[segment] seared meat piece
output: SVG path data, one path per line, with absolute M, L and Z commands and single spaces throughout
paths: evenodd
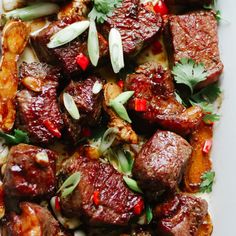
M 61 108 L 64 112 L 63 114 L 63 118 L 68 138 L 75 144 L 78 142 L 81 137 L 81 133 L 82 127 L 93 126 L 98 125 L 100 119 L 102 104 L 102 90 L 96 94 L 93 93 L 93 87 L 95 83 L 99 83 L 99 84 L 103 85 L 103 81 L 99 78 L 95 76 L 91 76 L 83 81 L 79 81 L 77 82 L 71 81 L 69 85 L 65 88 L 60 97 Z M 80 119 L 76 120 L 72 118 L 65 108 L 63 101 L 63 93 L 69 93 L 73 98 L 80 113 Z
M 142 198 L 127 188 L 124 182 L 122 175 L 115 170 L 111 165 L 102 163 L 102 162 L 83 157 L 76 153 L 64 163 L 61 173 L 62 178 L 67 177 L 78 170 L 81 174 L 81 179 L 77 187 L 73 192 L 73 193 L 65 198 L 61 198 L 61 202 L 62 212 L 67 216 L 79 216 L 85 223 L 95 225 L 105 224 L 114 225 L 127 225 L 132 217 L 136 216 L 134 208 L 142 204 L 143 202 Z
M 54 152 L 47 149 L 40 148 L 35 146 L 23 144 L 20 144 L 11 148 L 9 153 L 3 180 L 4 188 L 7 196 L 22 198 L 49 197 L 54 193 L 56 182 L 56 162 L 57 156 Z M 45 156 L 46 154 L 46 159 L 41 159 L 42 155 Z
M 135 55 L 141 50 L 143 46 L 150 42 L 159 31 L 162 24 L 162 19 L 160 15 L 153 12 L 148 9 L 144 4 L 140 3 L 140 0 L 123 0 L 121 7 L 116 8 L 112 15 L 106 21 L 103 27 L 103 30 L 106 35 L 108 35 L 111 28 L 115 28 L 119 30 L 122 38 L 123 48 L 125 54 L 130 55 Z
M 51 37 L 60 30 L 73 23 L 77 21 L 84 20 L 81 18 L 65 18 L 62 20 L 56 21 L 52 23 L 47 27 L 42 30 L 37 34 L 32 37 L 32 42 L 35 50 L 40 60 L 46 62 L 50 64 L 58 65 L 62 68 L 62 73 L 68 77 L 76 76 L 82 72 L 81 67 L 77 64 L 76 59 L 77 55 L 81 53 L 88 57 L 87 46 L 87 34 L 86 32 L 71 42 L 62 46 L 55 48 L 49 49 L 46 44 L 49 42 Z M 106 41 L 100 33 L 99 35 L 100 57 L 107 55 L 108 51 L 108 45 Z
M 39 205 L 27 202 L 21 202 L 20 205 L 21 212 L 18 216 L 15 212 L 11 212 L 8 217 L 6 224 L 4 224 L 4 231 L 6 232 L 6 236 L 26 236 L 33 235 L 37 236 L 41 235 L 46 236 L 67 236 L 70 234 L 65 233 L 59 224 L 52 215 L 47 209 Z
M 202 118 L 202 112 L 200 107 L 196 106 L 191 107 L 187 109 L 181 104 L 176 100 L 174 92 L 174 86 L 170 72 L 168 70 L 164 70 L 161 65 L 157 65 L 156 63 L 146 63 L 143 65 L 139 66 L 135 73 L 128 75 L 126 82 L 126 89 L 129 90 L 135 91 L 135 93 L 129 101 L 128 103 L 128 107 L 136 117 L 141 118 L 142 121 L 146 121 L 148 125 L 154 124 L 159 125 L 164 128 L 170 130 L 174 131 L 181 134 L 188 134 L 197 127 Z M 135 105 L 136 99 L 142 99 L 146 100 L 146 107 L 145 111 L 136 111 Z
M 51 66 L 44 63 L 23 63 L 20 68 L 20 72 L 21 84 L 25 86 L 28 89 L 23 89 L 18 93 L 16 98 L 17 102 L 18 114 L 18 125 L 29 134 L 31 141 L 37 143 L 49 143 L 54 141 L 56 137 L 60 138 L 60 132 L 63 127 L 63 122 L 57 101 L 57 95 L 56 90 L 58 86 L 58 81 L 60 77 L 59 70 L 56 68 Z M 56 134 L 44 123 L 48 121 L 52 123 L 58 134 Z
M 178 5 L 189 6 L 187 5 L 195 6 L 199 6 L 208 5 L 212 3 L 214 1 L 212 0 L 166 0 L 165 2 L 169 5 Z
M 149 198 L 154 200 L 157 196 L 165 191 L 173 190 L 177 185 L 182 177 L 183 171 L 190 156 L 192 151 L 190 144 L 184 139 L 180 136 L 174 133 L 167 131 L 157 131 L 153 136 L 142 148 L 138 155 L 136 156 L 133 169 L 133 175 L 137 180 L 140 187 L 145 191 Z
M 196 232 L 203 222 L 204 219 L 207 214 L 207 202 L 204 200 L 191 195 L 179 194 L 160 205 L 155 208 L 154 213 L 158 223 L 157 229 L 158 231 L 158 235 L 163 236 L 197 236 Z
M 177 63 L 181 58 L 190 58 L 198 62 L 203 62 L 208 72 L 208 76 L 207 80 L 200 83 L 199 86 L 202 87 L 217 81 L 223 69 L 223 65 L 220 59 L 219 51 L 218 47 L 217 26 L 217 22 L 214 13 L 209 11 L 200 11 L 182 15 L 174 15 L 170 16 L 165 30 L 166 37 L 165 38 L 165 42 L 169 51 L 171 63 L 173 64 Z

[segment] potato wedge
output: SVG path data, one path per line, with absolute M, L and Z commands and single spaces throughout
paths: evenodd
M 210 152 L 206 153 L 207 152 L 203 152 L 203 147 L 206 140 L 212 140 L 213 134 L 213 127 L 202 122 L 197 129 L 192 134 L 190 139 L 190 143 L 193 147 L 193 151 L 188 163 L 187 166 L 186 170 L 184 174 L 184 190 L 190 193 L 195 193 L 199 191 L 200 185 L 202 181 L 201 176 L 206 172 L 210 170 L 211 170 L 212 164 L 210 158 Z
M 127 143 L 129 143 L 136 144 L 138 141 L 138 137 L 136 133 L 133 130 L 130 124 L 123 120 L 119 117 L 117 115 L 109 106 L 110 101 L 119 95 L 122 91 L 120 87 L 115 83 L 111 82 L 108 82 L 104 87 L 104 98 L 103 107 L 106 113 L 109 115 L 110 119 L 108 126 L 111 127 L 117 128 L 119 130 L 118 135 L 118 139 Z
M 26 24 L 20 21 L 13 20 L 8 22 L 5 26 L 3 30 L 2 45 L 2 58 L 0 68 L 0 130 L 7 132 L 11 130 L 14 124 L 15 118 L 15 103 L 14 99 L 17 91 L 18 83 L 17 62 L 21 53 L 23 52 L 26 45 L 28 41 L 29 33 L 29 29 Z

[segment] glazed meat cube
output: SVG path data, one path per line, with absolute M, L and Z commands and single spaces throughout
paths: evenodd
M 162 19 L 160 15 L 153 12 L 138 0 L 122 0 L 122 6 L 117 8 L 113 13 L 106 21 L 103 27 L 103 30 L 106 35 L 108 35 L 111 28 L 115 28 L 119 30 L 122 38 L 123 48 L 125 54 L 130 55 L 134 55 L 138 53 L 142 48 L 154 38 L 160 30 L 160 28 L 162 25 Z
M 7 222 L 4 225 L 4 232 L 3 236 L 26 236 L 33 235 L 37 236 L 41 235 L 46 236 L 69 236 L 69 234 L 65 233 L 59 224 L 52 215 L 47 209 L 39 205 L 27 202 L 21 202 L 20 205 L 21 212 L 19 215 L 12 211 L 7 218 Z
M 217 81 L 219 77 L 223 70 L 223 65 L 220 59 L 219 51 L 218 47 L 217 24 L 214 13 L 209 11 L 200 11 L 182 15 L 174 15 L 170 16 L 166 27 L 165 34 L 166 32 L 165 42 L 169 51 L 171 63 L 173 64 L 177 63 L 181 58 L 190 58 L 197 62 L 202 62 L 208 72 L 207 80 L 201 82 L 199 86 L 202 87 Z
M 56 137 L 59 138 L 60 136 L 60 132 L 63 127 L 63 122 L 57 101 L 57 93 L 58 81 L 60 78 L 59 70 L 56 68 L 51 66 L 44 63 L 36 63 L 23 63 L 20 68 L 20 76 L 22 87 L 27 87 L 19 91 L 16 98 L 17 102 L 18 120 L 18 126 L 29 134 L 31 141 L 35 143 L 50 143 L 54 141 Z
M 207 202 L 204 200 L 191 195 L 179 194 L 160 205 L 155 208 L 154 213 L 158 223 L 157 227 L 158 235 L 163 236 L 197 236 L 196 232 L 203 222 L 205 217 L 207 216 Z
M 128 105 L 128 109 L 132 112 L 134 116 L 141 119 L 140 127 L 143 126 L 143 121 L 147 123 L 145 130 L 149 126 L 154 124 L 160 126 L 165 129 L 171 130 L 181 134 L 188 134 L 197 127 L 202 118 L 202 112 L 200 107 L 196 106 L 191 107 L 187 109 L 181 104 L 176 100 L 174 92 L 174 86 L 170 72 L 168 70 L 164 70 L 161 65 L 159 65 L 153 62 L 154 63 L 146 63 L 142 65 L 137 69 L 135 73 L 128 75 L 126 82 L 126 89 L 130 90 L 135 92 L 131 99 L 129 100 Z M 145 106 L 140 110 L 137 104 L 140 100 L 145 102 Z
M 84 20 L 81 18 L 66 18 L 62 20 L 56 21 L 52 23 L 47 27 L 42 30 L 37 34 L 32 37 L 32 42 L 35 50 L 40 60 L 51 64 L 61 66 L 62 72 L 65 76 L 70 77 L 76 76 L 83 71 L 79 64 L 78 65 L 76 61 L 76 57 L 82 52 L 88 59 L 87 44 L 87 34 L 86 32 L 74 40 L 69 43 L 59 47 L 50 49 L 47 47 L 47 43 L 49 43 L 51 37 L 60 30 L 73 23 L 77 21 Z M 100 57 L 107 55 L 108 51 L 108 45 L 106 41 L 100 33 L 99 35 Z
M 92 160 L 88 158 L 82 157 L 76 152 L 70 159 L 65 162 L 61 171 L 61 177 L 64 179 L 73 173 L 79 171 L 81 175 L 80 181 L 73 193 L 65 198 L 61 198 L 61 204 L 62 212 L 67 216 L 82 216 L 81 220 L 88 224 L 97 225 L 127 225 L 131 218 L 135 217 L 135 208 L 140 207 L 141 211 L 143 202 L 142 198 L 127 188 L 124 182 L 122 175 L 115 170 L 112 166 L 96 160 Z
M 37 197 L 49 197 L 54 193 L 56 182 L 56 162 L 57 156 L 54 152 L 47 149 L 40 148 L 35 146 L 23 144 L 20 144 L 11 148 L 8 156 L 3 182 L 5 191 L 7 196 L 15 197 L 20 198 L 29 198 L 29 199 Z
M 166 0 L 166 3 L 169 5 L 178 5 L 189 6 L 187 5 L 195 6 L 199 6 L 208 5 L 212 3 L 214 1 L 212 0 Z
M 79 81 L 77 82 L 71 81 L 69 85 L 65 88 L 60 97 L 61 108 L 64 112 L 63 114 L 63 118 L 66 130 L 67 136 L 75 145 L 81 137 L 82 127 L 95 126 L 99 124 L 101 114 L 102 102 L 103 95 L 102 94 L 102 89 L 97 93 L 93 93 L 93 89 L 94 85 L 98 84 L 103 86 L 103 81 L 99 78 L 95 76 L 90 76 L 84 81 Z M 64 92 L 70 94 L 73 98 L 80 113 L 80 119 L 78 120 L 73 119 L 66 109 L 63 100 L 63 96 Z
M 189 143 L 184 139 L 180 136 L 174 133 L 167 131 L 157 131 L 145 145 L 142 148 L 138 154 L 135 159 L 133 170 L 133 175 L 137 180 L 140 187 L 145 191 L 147 196 L 151 199 L 155 200 L 157 196 L 161 194 L 166 191 L 174 190 L 180 181 L 187 162 L 191 154 L 192 149 Z

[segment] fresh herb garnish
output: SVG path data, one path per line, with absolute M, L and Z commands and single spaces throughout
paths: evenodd
M 216 114 L 207 114 L 203 117 L 203 121 L 207 124 L 211 124 L 212 123 L 220 120 L 220 115 Z
M 187 85 L 190 89 L 192 93 L 196 85 L 202 81 L 204 81 L 206 78 L 208 74 L 205 68 L 203 63 L 197 63 L 193 60 L 188 58 L 182 58 L 179 63 L 176 64 L 173 68 L 172 73 L 177 84 L 178 83 Z
M 204 193 L 208 193 L 212 192 L 212 188 L 214 181 L 215 176 L 215 172 L 213 171 L 209 171 L 205 173 L 204 173 L 201 178 L 202 180 L 202 182 L 200 186 L 200 192 Z
M 102 137 L 99 149 L 101 153 L 103 153 L 110 148 L 114 141 L 118 132 L 118 129 L 114 128 L 108 128 L 103 135 L 103 137 Z
M 145 205 L 146 205 L 145 209 L 146 213 L 147 224 L 150 224 L 151 220 L 152 222 L 153 216 L 152 210 L 150 206 L 150 205 L 146 203 Z
M 15 145 L 21 143 L 29 143 L 29 138 L 27 133 L 21 130 L 17 129 L 15 129 L 14 132 L 14 134 L 10 135 L 12 134 L 7 134 L 1 131 L 0 132 L 0 137 L 4 138 L 6 143 L 6 144 Z
M 81 176 L 80 172 L 76 172 L 74 173 L 67 178 L 64 183 L 63 183 L 58 191 L 59 192 L 61 192 L 61 196 L 64 198 L 73 192 L 75 188 L 76 188 L 80 181 Z
M 213 10 L 215 13 L 215 17 L 218 23 L 219 23 L 222 18 L 221 13 L 221 11 L 216 9 L 217 2 L 216 4 L 216 2 L 218 1 L 214 0 L 212 4 L 202 6 L 206 9 L 209 10 Z
M 122 1 L 123 0 L 93 0 L 94 4 L 93 8 L 89 14 L 88 16 L 92 19 L 97 21 L 97 23 L 104 23 L 105 20 L 106 22 L 107 17 L 112 15 L 113 12 L 115 8 L 119 6 Z
M 136 181 L 135 180 L 130 178 L 126 176 L 123 176 L 123 178 L 128 187 L 132 190 L 139 193 L 143 193 L 142 191 L 139 187 Z

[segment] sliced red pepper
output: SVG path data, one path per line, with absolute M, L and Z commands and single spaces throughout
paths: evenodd
M 120 88 L 123 89 L 124 87 L 124 81 L 123 80 L 119 80 L 117 83 Z
M 99 191 L 94 191 L 93 196 L 93 201 L 96 206 L 98 206 L 100 202 L 100 195 Z
M 166 5 L 163 0 L 159 0 L 155 5 L 154 8 L 154 10 L 156 13 L 160 13 L 161 16 L 168 14 L 168 9 Z
M 135 101 L 135 111 L 141 112 L 145 112 L 147 109 L 147 100 L 145 99 L 140 99 L 136 98 Z
M 55 198 L 55 208 L 59 213 L 61 209 L 60 204 L 60 199 L 57 195 Z
M 144 208 L 144 202 L 142 198 L 140 198 L 140 199 L 136 205 L 134 207 L 133 211 L 135 215 L 141 215 L 142 212 Z
M 79 53 L 76 57 L 76 63 L 80 66 L 83 71 L 85 71 L 87 68 L 90 62 L 88 58 L 82 53 Z
M 160 42 L 161 41 L 155 41 L 153 44 L 152 49 L 152 53 L 155 55 L 160 53 L 164 50 L 162 50 L 162 46 Z
M 87 127 L 83 127 L 82 130 L 82 135 L 85 137 L 91 137 L 92 136 L 92 132 L 90 128 Z
M 50 132 L 51 133 L 56 137 L 59 138 L 61 137 L 61 133 L 55 125 L 49 120 L 45 120 L 44 119 L 43 124 Z
M 212 141 L 213 140 L 209 139 L 205 141 L 203 146 L 202 151 L 207 154 L 210 152 L 212 145 Z

